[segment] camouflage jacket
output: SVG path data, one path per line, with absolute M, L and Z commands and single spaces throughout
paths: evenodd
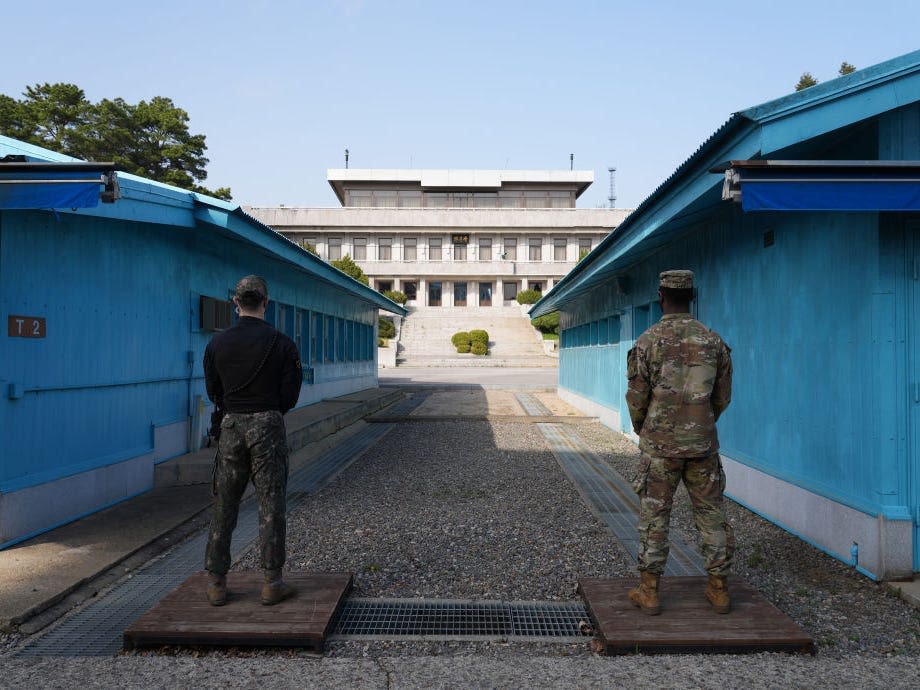
M 626 398 L 634 430 L 640 435 L 640 450 L 659 457 L 704 457 L 718 450 L 719 444 L 715 424 L 722 412 L 728 407 L 731 398 L 732 368 L 730 349 L 718 335 L 688 314 L 665 314 L 659 322 L 643 333 L 628 354 L 627 376 L 629 380 Z

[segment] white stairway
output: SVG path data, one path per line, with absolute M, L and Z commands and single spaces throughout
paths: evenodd
M 519 306 L 507 307 L 411 307 L 409 315 L 402 322 L 397 353 L 397 366 L 417 367 L 462 366 L 523 367 L 555 367 L 559 363 L 556 358 L 545 354 L 540 334 L 530 324 L 529 318 L 521 314 Z M 489 355 L 458 354 L 451 342 L 451 336 L 458 331 L 468 331 L 481 328 L 489 333 Z

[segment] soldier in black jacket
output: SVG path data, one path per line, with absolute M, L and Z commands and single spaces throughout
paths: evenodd
M 267 284 L 263 278 L 251 275 L 239 280 L 233 299 L 240 317 L 238 324 L 214 336 L 206 348 L 204 356 L 204 371 L 208 396 L 223 415 L 219 428 L 219 444 L 215 463 L 213 489 L 215 500 L 204 565 L 209 574 L 208 601 L 217 607 L 227 602 L 226 575 L 230 565 L 230 548 L 232 533 L 236 525 L 240 500 L 250 479 L 255 487 L 259 504 L 259 530 L 262 564 L 265 580 L 261 593 L 262 604 L 273 605 L 294 594 L 295 590 L 284 582 L 281 573 L 286 557 L 286 490 L 288 470 L 288 451 L 283 416 L 298 400 L 302 379 L 301 361 L 295 343 L 263 320 L 268 301 Z

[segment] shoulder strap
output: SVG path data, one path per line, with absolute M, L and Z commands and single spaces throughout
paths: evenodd
M 224 392 L 224 399 L 228 395 L 242 391 L 251 384 L 262 370 L 278 338 L 279 331 L 275 330 L 270 343 L 260 363 L 247 380 L 242 384 Z

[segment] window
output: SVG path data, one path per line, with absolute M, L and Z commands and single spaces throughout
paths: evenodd
M 354 238 L 353 255 L 353 259 L 356 261 L 365 261 L 367 258 L 367 238 L 359 237 Z
M 398 197 L 398 206 L 404 208 L 417 208 L 422 206 L 422 194 L 418 191 L 400 191 Z
M 403 257 L 404 261 L 417 261 L 417 238 L 405 238 L 403 241 Z
M 467 245 L 463 244 L 453 244 L 453 257 L 454 261 L 467 261 Z
M 345 319 L 341 318 L 336 318 L 336 361 L 345 361 L 347 348 Z
M 579 260 L 590 252 L 592 248 L 592 242 L 590 238 L 579 238 L 578 242 L 579 252 L 578 256 Z
M 295 326 L 295 342 L 304 365 L 310 364 L 310 313 L 306 310 L 299 309 L 296 311 Z
M 331 316 L 325 316 L 324 341 L 323 350 L 325 363 L 331 362 L 335 361 L 335 317 Z
M 542 261 L 542 238 L 529 238 L 528 245 L 529 243 L 529 254 L 528 256 L 530 261 Z
M 565 238 L 554 238 L 553 242 L 554 250 L 554 261 L 566 261 L 567 247 L 567 242 Z
M 492 259 L 492 238 L 488 237 L 479 237 L 479 262 L 490 262 Z
M 329 238 L 327 249 L 327 257 L 329 261 L 341 260 L 342 256 L 342 238 Z
M 323 345 L 325 341 L 324 330 L 324 317 L 322 313 L 313 312 L 313 326 L 311 334 L 311 363 L 320 363 L 324 361 L 324 356 Z
M 425 206 L 435 208 L 445 208 L 448 204 L 448 195 L 445 193 L 425 193 Z
M 515 282 L 503 282 L 503 299 L 506 301 L 511 301 L 515 300 L 517 295 L 518 289 L 518 284 Z
M 547 207 L 546 194 L 545 192 L 527 191 L 529 192 L 524 192 L 524 206 L 528 208 L 543 208 Z
M 371 207 L 373 203 L 372 191 L 368 190 L 346 190 L 346 205 L 352 207 Z
M 540 281 L 530 281 L 527 287 L 531 290 L 535 290 L 542 293 L 543 289 L 543 283 Z
M 300 244 L 303 248 L 314 253 L 317 253 L 316 249 L 317 245 L 317 239 L 314 237 L 306 237 L 301 239 Z
M 517 261 L 517 242 L 516 238 L 504 238 L 504 244 L 503 259 L 511 261 Z
M 497 206 L 497 193 L 491 192 L 484 192 L 482 193 L 474 193 L 472 196 L 472 206 L 479 208 L 493 208 Z
M 220 300 L 202 295 L 201 294 L 199 303 L 200 319 L 200 327 L 202 331 L 220 331 L 230 327 L 233 323 L 233 304 L 227 300 Z
M 417 284 L 415 281 L 403 282 L 403 293 L 407 296 L 407 300 L 417 300 Z
M 504 191 L 498 193 L 498 197 L 499 207 L 506 208 L 521 208 L 523 199 L 520 191 Z
M 433 237 L 428 239 L 429 247 L 429 261 L 442 261 L 442 238 L 438 237 Z
M 375 193 L 375 207 L 397 207 L 397 192 L 394 190 L 377 190 Z
M 392 257 L 392 238 L 386 237 L 382 237 L 378 239 L 378 261 L 390 261 Z
M 377 282 L 377 288 L 378 292 L 382 293 L 393 290 L 393 282 L 388 280 L 381 280 Z
M 566 191 L 549 191 L 550 203 L 550 207 L 555 208 L 570 208 L 574 207 L 574 200 L 572 192 Z

